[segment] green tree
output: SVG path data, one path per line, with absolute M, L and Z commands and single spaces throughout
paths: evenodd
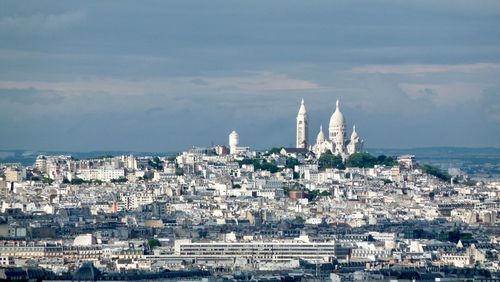
M 290 168 L 293 169 L 296 165 L 300 165 L 300 163 L 298 159 L 292 157 L 288 157 L 286 161 L 286 168 Z
M 86 182 L 82 179 L 78 178 L 73 178 L 70 183 L 73 185 L 80 185 Z
M 448 241 L 455 243 L 458 243 L 459 239 L 460 241 L 461 234 L 460 230 L 457 228 L 453 230 L 448 232 Z
M 144 173 L 143 178 L 142 176 L 142 180 L 147 181 L 151 180 L 152 178 L 150 174 L 148 173 Z
M 47 184 L 51 185 L 54 181 L 53 179 L 46 177 L 45 176 L 42 180 L 43 183 L 46 184 Z
M 279 168 L 273 163 L 269 162 L 264 159 L 265 160 L 256 159 L 246 158 L 238 162 L 240 166 L 245 165 L 251 164 L 253 165 L 255 170 L 266 170 L 271 172 L 272 173 L 279 171 Z
M 32 176 L 31 175 L 30 180 L 35 181 L 40 181 L 43 179 L 39 176 Z
M 384 179 L 386 178 L 382 179 L 384 183 L 385 184 L 389 184 L 394 183 L 389 179 Z
M 463 184 L 469 186 L 475 186 L 477 183 L 477 181 L 471 180 L 466 180 L 468 181 L 464 181 Z
M 259 169 L 264 170 L 266 170 L 272 173 L 275 173 L 279 171 L 279 169 L 275 164 L 268 162 L 263 162 Z
M 314 190 L 310 191 L 310 189 L 307 193 L 307 197 L 309 201 L 314 201 L 319 197 L 323 197 L 330 196 L 331 194 L 330 192 L 324 191 L 320 192 L 319 190 Z
M 393 166 L 397 165 L 397 161 L 394 158 L 385 156 L 386 155 L 379 155 L 377 158 L 377 164 L 382 165 L 389 166 Z
M 148 241 L 148 245 L 150 249 L 153 249 L 157 247 L 161 246 L 161 244 L 159 240 L 155 239 L 149 239 Z
M 148 162 L 149 166 L 157 170 L 162 170 L 163 168 L 163 163 L 158 156 L 157 156 L 150 160 Z
M 269 155 L 274 154 L 279 154 L 282 148 L 274 147 L 270 149 L 267 154 Z
M 124 183 L 128 181 L 128 179 L 124 177 L 121 177 L 117 179 L 111 179 L 111 183 Z
M 320 169 L 333 168 L 341 169 L 345 169 L 342 158 L 338 155 L 333 155 L 331 151 L 329 150 L 328 150 L 322 154 L 318 160 L 318 165 Z
M 294 221 L 298 224 L 303 224 L 305 223 L 305 219 L 300 216 L 296 216 L 296 217 Z
M 322 191 L 319 195 L 319 196 L 324 197 L 331 196 L 332 194 L 330 192 L 326 191 Z
M 447 172 L 441 170 L 437 167 L 425 164 L 420 166 L 423 172 L 434 176 L 444 181 L 450 181 L 451 177 L 450 176 Z
M 377 158 L 367 153 L 355 153 L 351 155 L 350 155 L 346 161 L 346 166 L 348 167 L 369 168 L 373 167 L 377 162 Z

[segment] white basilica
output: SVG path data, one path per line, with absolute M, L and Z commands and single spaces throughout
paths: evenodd
M 322 126 L 320 126 L 320 130 L 317 136 L 316 143 L 313 145 L 308 147 L 308 118 L 303 99 L 297 116 L 297 148 L 307 148 L 316 154 L 317 158 L 318 157 L 329 149 L 334 155 L 340 155 L 345 159 L 350 155 L 357 152 L 363 152 L 364 142 L 358 135 L 354 126 L 349 140 L 346 137 L 346 121 L 343 114 L 340 109 L 340 104 L 337 99 L 336 108 L 330 119 L 328 130 L 328 138 L 325 137 Z

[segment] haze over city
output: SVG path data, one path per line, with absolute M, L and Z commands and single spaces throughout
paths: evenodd
M 435 146 L 499 147 L 500 140 L 500 2 L 492 1 L 287 1 L 254 2 L 218 1 L 6 1 L 0 2 L 0 116 L 0 148 L 11 149 L 88 151 L 95 150 L 178 151 L 193 145 L 227 144 L 227 135 L 234 129 L 238 131 L 242 144 L 262 149 L 278 146 L 293 146 L 295 137 L 295 118 L 301 98 L 306 99 L 311 134 L 315 135 L 321 123 L 326 126 L 339 98 L 350 125 L 354 124 L 365 140 L 367 147 L 401 148 Z

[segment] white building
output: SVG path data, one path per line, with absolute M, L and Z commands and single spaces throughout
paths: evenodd
M 5 267 L 14 266 L 15 264 L 14 258 L 10 256 L 0 256 L 0 266 Z
M 229 138 L 230 155 L 235 155 L 239 154 L 246 153 L 250 150 L 249 149 L 248 147 L 239 147 L 239 134 L 235 131 L 234 130 L 230 133 Z
M 10 182 L 19 182 L 23 181 L 26 177 L 26 171 L 24 168 L 12 167 L 7 167 L 5 171 L 4 172 L 5 177 L 5 181 Z
M 194 243 L 189 240 L 185 239 L 175 241 L 174 249 L 175 255 L 181 256 L 200 257 L 240 257 L 262 262 L 284 262 L 296 259 L 304 259 L 318 261 L 327 261 L 333 257 L 337 257 L 337 247 L 335 242 L 308 242 L 293 240 L 278 242 L 220 242 Z
M 320 130 L 317 136 L 316 144 L 311 147 L 311 149 L 318 157 L 329 149 L 334 155 L 340 155 L 344 158 L 346 158 L 350 155 L 357 152 L 362 152 L 364 148 L 364 141 L 360 139 L 354 125 L 350 139 L 347 139 L 346 130 L 346 121 L 343 114 L 340 109 L 340 104 L 337 99 L 336 108 L 330 119 L 328 131 L 328 140 L 325 136 L 322 126 L 320 126 Z
M 233 130 L 230 134 L 229 136 L 229 140 L 230 154 L 235 154 L 236 152 L 236 148 L 238 147 L 239 143 L 239 134 L 235 131 Z
M 116 179 L 125 178 L 125 170 L 126 169 L 122 168 L 100 167 L 102 168 L 82 169 L 78 171 L 79 175 L 78 176 L 82 179 L 87 181 L 92 180 L 98 180 L 102 181 L 109 182 L 113 179 Z
M 297 124 L 296 145 L 297 148 L 308 148 L 308 118 L 306 109 L 304 103 L 304 99 L 302 99 L 298 114 L 296 120 Z

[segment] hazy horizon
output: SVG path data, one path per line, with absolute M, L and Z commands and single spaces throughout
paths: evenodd
M 152 151 L 144 150 L 145 151 L 137 150 L 103 150 L 95 149 L 97 150 L 78 151 L 68 150 L 70 151 L 62 150 L 56 150 L 34 149 L 22 149 L 0 148 L 0 152 L 10 152 L 19 151 L 39 153 L 44 152 L 53 153 L 51 152 L 76 153 L 104 153 L 108 152 L 112 153 L 115 152 L 120 153 L 124 152 L 137 153 L 180 153 L 194 147 L 204 148 L 208 148 L 209 145 L 205 146 L 187 146 L 186 148 L 179 150 Z M 440 149 L 470 150 L 500 150 L 500 147 L 467 147 L 445 146 L 431 146 L 427 147 L 368 147 L 364 149 L 368 152 L 372 150 L 397 151 L 425 150 Z M 252 148 L 253 150 L 260 151 L 264 151 L 277 147 L 275 148 L 287 147 L 285 146 L 272 146 L 268 148 Z M 228 145 L 226 144 L 213 144 L 216 145 Z

